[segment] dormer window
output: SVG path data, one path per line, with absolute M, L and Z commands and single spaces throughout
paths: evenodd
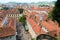
M 8 23 L 8 18 L 6 16 L 2 23 L 3 27 L 4 26 Z
M 48 31 L 43 25 L 42 28 L 45 32 L 49 32 Z

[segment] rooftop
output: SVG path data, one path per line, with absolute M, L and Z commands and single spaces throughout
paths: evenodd
M 1 22 L 5 19 L 6 15 L 6 12 L 5 14 L 2 10 L 2 12 L 0 12 L 0 22 Z
M 7 24 L 1 27 L 0 28 L 0 38 L 3 37 L 5 37 L 15 35 L 16 31 L 16 20 L 12 18 L 9 18 L 6 16 L 7 15 L 7 10 L 0 10 L 0 27 L 2 23 L 2 22 L 6 22 L 2 20 L 5 20 L 5 17 L 7 17 L 8 19 L 7 22 L 8 20 Z
M 52 11 L 52 8 L 50 7 L 30 7 L 32 8 L 28 8 L 24 10 L 31 10 L 34 11 L 32 10 L 39 11 L 44 11 L 48 12 Z
M 30 14 L 27 18 L 27 20 L 31 26 L 34 31 L 37 35 L 42 34 L 46 34 L 47 32 L 58 31 L 59 29 L 58 24 L 57 24 L 50 19 L 47 18 L 49 17 L 45 14 L 39 14 L 35 12 L 31 12 L 31 16 Z M 42 20 L 40 20 L 41 16 L 43 17 Z M 42 29 L 41 27 L 42 25 Z M 33 16 L 32 17 L 32 15 L 33 15 Z M 40 24 L 41 24 L 41 25 L 40 26 Z
M 3 37 L 5 37 L 15 35 L 16 31 L 16 20 L 11 18 L 9 18 L 8 21 L 7 25 L 0 28 L 0 38 Z M 12 24 L 13 22 L 13 26 Z
M 14 8 L 7 10 L 7 13 L 10 14 L 19 14 L 20 13 L 18 9 L 17 8 Z

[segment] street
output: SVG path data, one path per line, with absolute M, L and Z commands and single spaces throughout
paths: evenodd
M 16 26 L 17 30 L 17 40 L 31 40 L 31 36 L 30 35 L 27 31 L 25 31 L 24 27 L 20 22 L 18 23 L 17 24 L 17 28 Z

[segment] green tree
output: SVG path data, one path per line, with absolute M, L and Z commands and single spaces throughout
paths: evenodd
M 55 19 L 58 23 L 60 27 L 60 0 L 57 0 L 56 4 L 55 2 L 55 7 L 54 7 L 51 15 L 54 22 Z
M 26 19 L 25 15 L 24 14 L 19 20 L 19 22 L 21 22 L 25 27 Z
M 23 13 L 23 9 L 21 8 L 18 9 L 20 13 L 21 15 Z
M 0 10 L 8 10 L 10 8 L 6 7 L 4 7 Z

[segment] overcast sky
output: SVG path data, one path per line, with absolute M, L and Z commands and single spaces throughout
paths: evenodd
M 55 1 L 57 0 L 0 0 L 0 3 L 4 3 L 11 2 L 19 2 L 26 3 L 24 2 L 28 3 L 35 2 L 46 1 L 48 2 Z

